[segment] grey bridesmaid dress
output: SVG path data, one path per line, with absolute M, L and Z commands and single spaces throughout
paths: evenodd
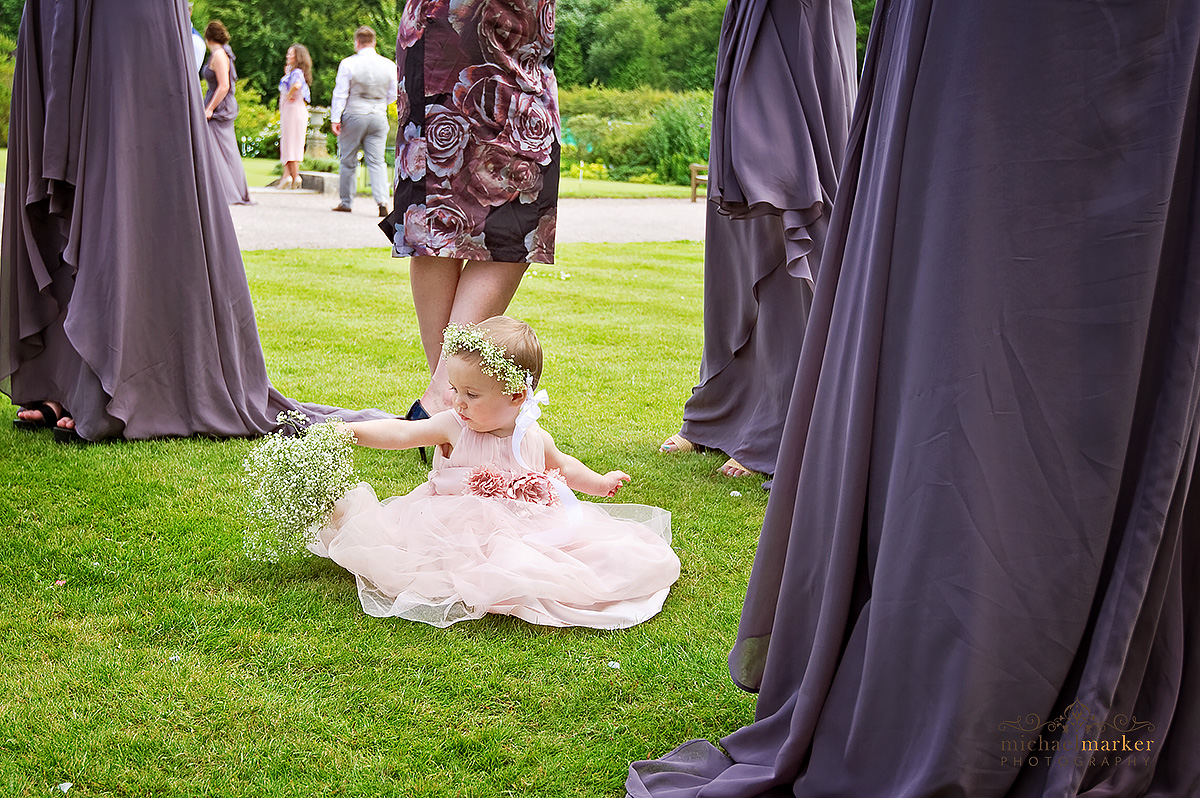
M 243 265 L 225 196 L 206 179 L 214 160 L 195 74 L 189 20 L 185 0 L 26 0 L 17 48 L 0 257 L 0 387 L 19 405 L 57 399 L 73 415 L 79 435 L 88 440 L 198 435 L 247 436 L 272 431 L 279 411 L 296 408 L 318 419 L 338 409 L 294 402 L 273 389 L 268 379 Z M 377 410 L 340 414 L 349 419 L 385 416 Z
M 657 761 L 632 764 L 626 790 L 633 796 L 841 796 L 1180 797 L 1200 794 L 1200 595 L 1192 584 L 1200 566 L 1200 497 L 1194 465 L 1200 430 L 1200 3 L 1159 0 L 1049 4 L 1040 0 L 880 0 L 771 496 L 730 665 L 735 682 L 758 693 L 755 721 L 720 742 L 692 741 Z
M 722 451 L 749 470 L 773 474 L 812 297 L 812 281 L 817 274 L 856 92 L 854 15 L 849 0 L 798 3 L 779 0 L 732 0 L 726 8 L 719 46 L 709 173 L 709 202 L 705 242 L 704 343 L 699 382 L 685 405 L 681 435 L 692 443 Z
M 213 161 L 212 179 L 216 181 L 230 204 L 251 204 L 245 171 L 242 163 L 234 125 L 238 110 L 235 92 L 237 78 L 236 57 L 227 43 L 222 47 L 229 60 L 229 89 L 208 120 L 208 128 L 218 156 Z M 217 77 L 211 66 L 212 58 L 211 53 L 202 68 L 202 75 L 208 87 L 204 99 L 205 107 L 211 101 L 218 87 Z

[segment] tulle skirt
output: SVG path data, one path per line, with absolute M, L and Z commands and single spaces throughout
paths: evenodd
M 643 505 L 577 503 L 573 508 L 553 507 L 506 499 L 435 495 L 427 483 L 408 495 L 379 502 L 371 486 L 361 483 L 340 500 L 329 523 L 309 548 L 355 574 L 363 610 L 375 617 L 400 617 L 441 627 L 490 613 L 512 615 L 534 624 L 615 629 L 636 625 L 657 614 L 680 571 L 679 560 L 670 545 L 670 512 Z

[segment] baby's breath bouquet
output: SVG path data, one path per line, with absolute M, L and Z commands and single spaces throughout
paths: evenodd
M 282 557 L 302 553 L 313 536 L 328 519 L 335 503 L 355 484 L 353 464 L 354 435 L 339 418 L 332 418 L 325 423 L 308 426 L 308 419 L 296 410 L 278 414 L 277 421 L 283 428 L 266 436 L 254 446 L 243 462 L 243 482 L 249 490 L 248 505 L 249 524 L 243 540 L 248 558 L 275 563 Z

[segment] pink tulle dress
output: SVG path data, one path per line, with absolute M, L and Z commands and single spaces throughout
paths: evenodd
M 474 432 L 465 426 L 449 459 L 436 452 L 428 480 L 408 494 L 379 501 L 370 485 L 361 482 L 338 502 L 329 523 L 309 547 L 355 574 L 363 611 L 375 617 L 400 617 L 441 627 L 490 613 L 512 615 L 534 624 L 612 629 L 631 627 L 658 614 L 681 566 L 670 544 L 670 514 L 661 508 L 629 504 L 596 504 L 567 497 L 564 505 L 546 479 L 544 445 L 535 425 L 520 440 L 521 457 L 530 469 L 520 467 L 512 449 L 512 438 Z

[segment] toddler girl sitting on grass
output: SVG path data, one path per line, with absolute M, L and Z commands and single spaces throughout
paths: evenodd
M 658 613 L 681 565 L 670 545 L 670 514 L 660 508 L 625 504 L 601 505 L 577 500 L 572 491 L 611 497 L 631 478 L 621 470 L 600 474 L 559 449 L 536 421 L 546 392 L 535 393 L 542 370 L 542 349 L 532 329 L 523 322 L 498 315 L 473 326 L 450 325 L 445 332 L 443 351 L 454 396 L 452 408 L 422 420 L 388 419 L 347 424 L 360 445 L 387 450 L 435 446 L 433 468 L 427 481 L 407 495 L 379 501 L 371 487 L 362 482 L 341 498 L 310 548 L 355 574 L 363 610 L 376 617 L 394 616 L 441 626 L 491 613 L 511 615 L 535 624 L 613 629 L 635 625 Z

